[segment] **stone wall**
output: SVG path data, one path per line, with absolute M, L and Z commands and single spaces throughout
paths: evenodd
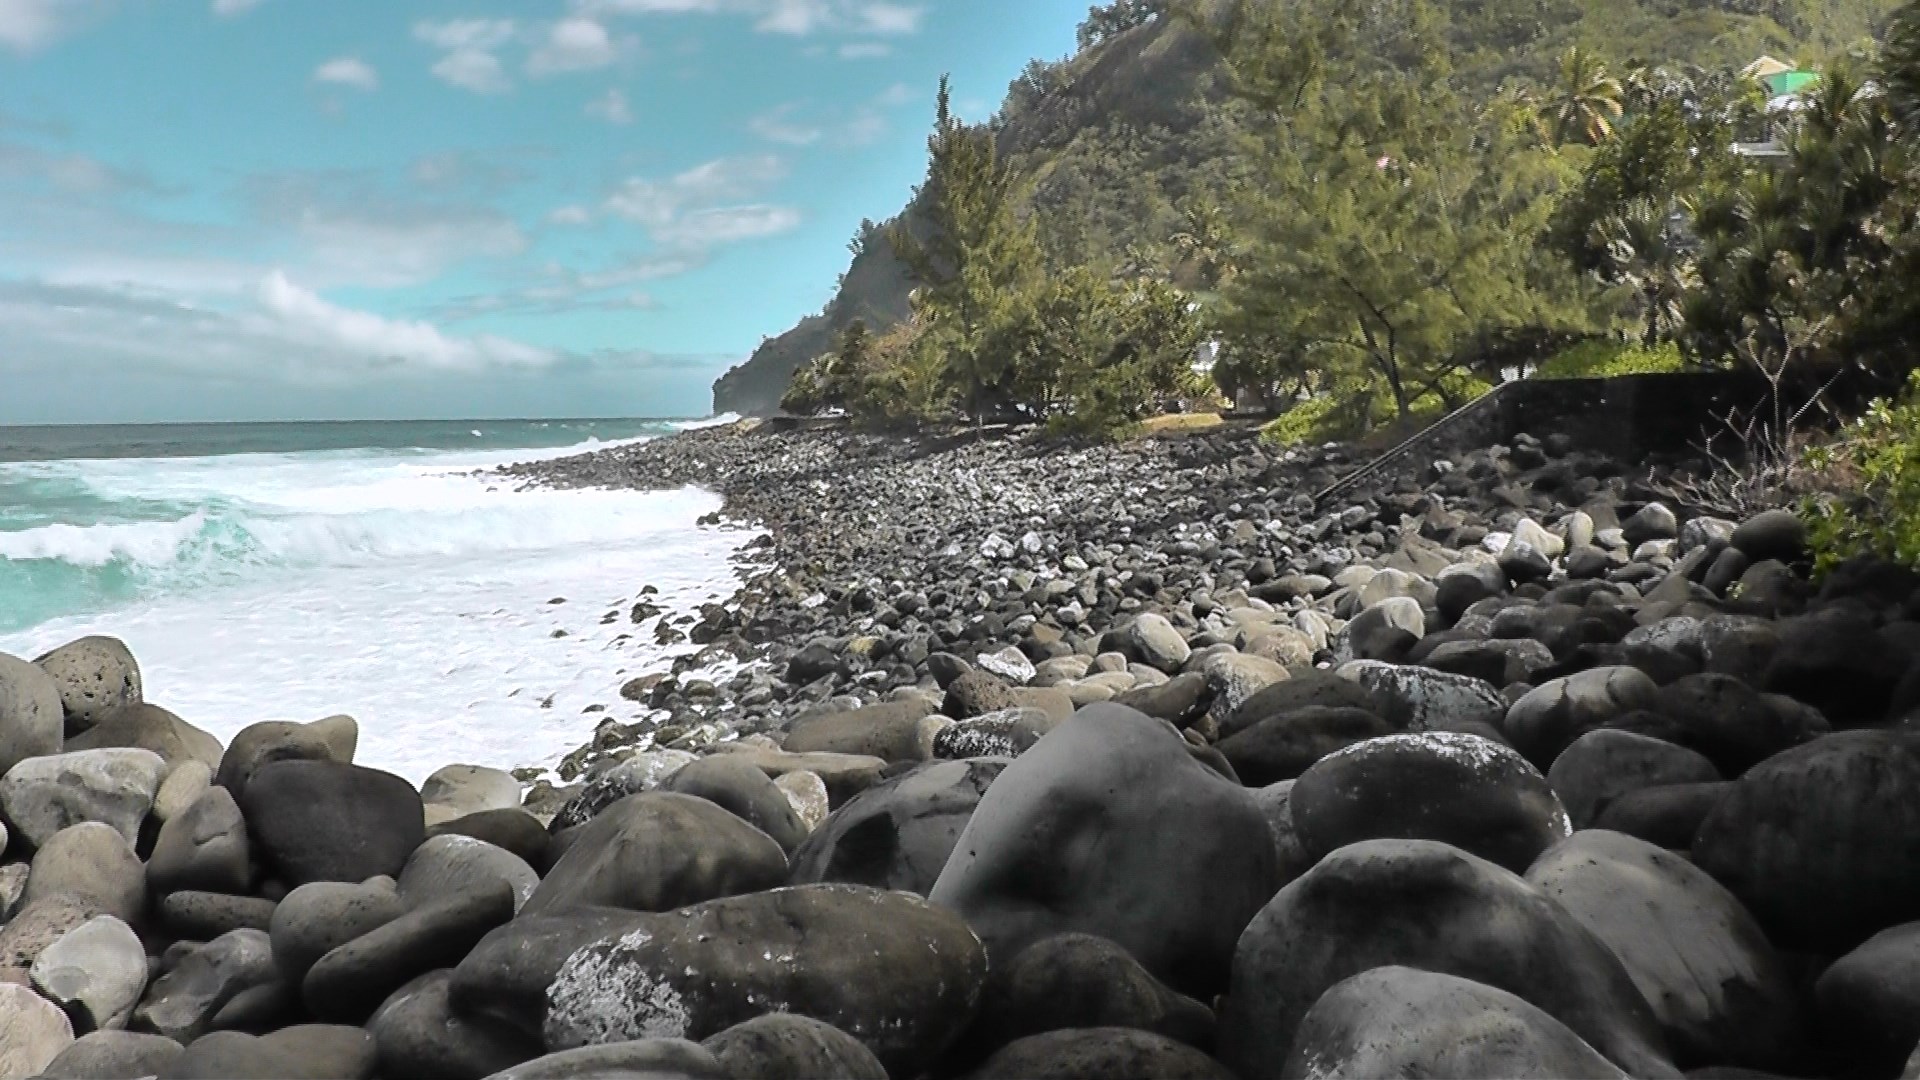
M 1656 455 L 1683 454 L 1693 451 L 1709 435 L 1725 431 L 1721 418 L 1731 410 L 1747 414 L 1766 400 L 1767 384 L 1749 371 L 1619 376 L 1605 379 L 1529 380 L 1505 388 L 1483 424 L 1474 424 L 1475 445 L 1507 441 L 1522 431 L 1543 439 L 1557 431 L 1570 435 L 1576 445 L 1632 462 Z

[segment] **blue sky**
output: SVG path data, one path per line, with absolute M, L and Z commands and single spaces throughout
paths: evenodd
M 985 120 L 1028 59 L 1065 55 L 1089 0 L 0 0 L 0 423 L 580 415 L 686 415 L 706 412 L 711 379 L 827 300 L 859 220 L 895 213 L 921 176 L 936 79 L 951 71 L 961 114 Z

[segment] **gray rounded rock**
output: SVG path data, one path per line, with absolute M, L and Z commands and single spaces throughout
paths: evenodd
M 181 1044 L 163 1036 L 118 1030 L 94 1031 L 83 1036 L 60 1052 L 39 1074 L 40 1080 L 129 1080 L 166 1075 L 185 1049 Z
M 146 897 L 144 870 L 131 844 L 114 829 L 99 823 L 89 822 L 69 827 L 57 834 L 36 853 L 22 902 L 28 904 L 47 899 L 66 899 L 79 902 L 96 913 L 112 914 L 126 922 L 137 922 L 144 912 Z
M 401 917 L 408 909 L 390 878 L 375 878 L 362 883 L 314 882 L 294 888 L 274 909 L 269 927 L 274 959 L 284 981 L 296 987 L 323 955 Z
M 301 995 L 310 1013 L 319 1019 L 342 1023 L 362 1023 L 386 998 L 420 974 L 459 963 L 485 935 L 514 917 L 514 892 L 506 881 L 480 883 L 462 894 L 430 901 L 326 954 L 313 965 L 301 981 Z
M 981 797 L 1012 759 L 981 758 L 928 764 L 874 786 L 837 809 L 794 851 L 789 880 L 795 884 L 830 882 L 865 885 L 926 895 L 932 888 Z
M 478 812 L 520 807 L 522 794 L 521 784 L 512 774 L 500 769 L 464 764 L 443 766 L 429 776 L 421 787 L 421 796 L 426 809 L 427 825 L 432 826 Z
M 539 914 L 571 907 L 602 905 L 645 911 L 666 911 L 713 898 L 775 887 L 785 881 L 788 862 L 777 842 L 706 798 L 657 791 L 628 796 L 610 806 L 582 828 L 579 837 L 553 867 L 522 908 L 525 914 Z
M 1277 885 L 1272 842 L 1262 812 L 1249 791 L 1198 762 L 1172 725 L 1115 704 L 1087 706 L 1005 769 L 983 796 L 928 898 L 966 917 L 992 954 L 1005 959 L 1041 937 L 1072 930 L 1104 937 L 1129 950 L 1156 978 L 1200 998 L 1224 982 L 1235 939 Z
M 1210 1047 L 1214 1040 L 1214 1017 L 1211 1008 L 1160 983 L 1117 944 L 1088 934 L 1064 934 L 1042 939 L 991 972 L 969 1041 L 977 1040 L 986 1048 L 997 1048 L 1024 1037 L 1055 1030 L 1115 1027 L 1151 1032 L 1197 1047 Z
M 418 977 L 390 995 L 365 1025 L 376 1043 L 381 1071 L 385 1076 L 430 1080 L 477 1080 L 538 1057 L 543 1052 L 537 1040 L 521 1034 L 510 1027 L 468 1018 L 452 1008 L 448 995 L 452 972 L 442 969 Z
M 1483 1077 L 1544 1077 L 1625 1080 L 1627 1075 L 1558 1020 L 1513 993 L 1452 975 L 1398 966 L 1383 966 L 1357 974 L 1330 987 L 1308 1010 L 1294 1036 L 1292 1050 L 1279 1075 L 1334 1080 L 1370 1080 L 1377 1077 L 1423 1077 L 1435 1080 L 1476 1080 Z
M 532 1043 L 538 1045 L 548 1005 L 547 992 L 570 955 L 593 942 L 621 936 L 646 922 L 642 913 L 606 908 L 577 908 L 549 915 L 525 914 L 490 932 L 455 967 L 448 983 L 448 1001 L 454 1012 L 478 1022 L 499 1026 Z
M 1909 923 L 1878 933 L 1857 948 L 1837 959 L 1818 978 L 1814 990 L 1823 1032 L 1851 1067 L 1850 1075 L 1894 1076 L 1920 1038 L 1920 923 Z
M 146 988 L 148 972 L 146 952 L 139 938 L 125 922 L 110 915 L 100 915 L 67 932 L 39 954 L 30 971 L 34 987 L 65 1010 L 79 1034 L 124 1026 Z
M 374 1075 L 377 1062 L 373 1037 L 358 1028 L 319 1024 L 305 1024 L 284 1028 L 261 1036 L 232 1031 L 218 1031 L 193 1040 L 176 1060 L 167 1076 L 191 1077 L 195 1080 L 253 1080 L 267 1076 L 283 1080 L 367 1080 Z
M 397 882 L 400 896 L 409 908 L 457 895 L 496 881 L 506 883 L 514 893 L 516 911 L 523 905 L 540 883 L 539 875 L 524 860 L 500 847 L 468 836 L 444 835 L 425 840 L 409 858 Z
M 0 776 L 25 759 L 56 754 L 61 751 L 64 727 L 64 714 L 58 683 L 38 666 L 8 654 L 0 653 Z
M 1179 673 L 1191 654 L 1191 649 L 1185 639 L 1164 616 L 1153 613 L 1143 613 L 1121 631 L 1121 641 L 1125 650 L 1132 658 L 1170 675 Z
M 0 1077 L 22 1078 L 35 1076 L 74 1042 L 74 1035 L 67 1017 L 59 1008 L 26 986 L 0 981 Z
M 1661 690 L 1648 675 L 1630 666 L 1598 667 L 1544 683 L 1523 695 L 1506 713 L 1503 730 L 1515 748 L 1542 770 L 1550 768 L 1554 760 L 1581 735 L 1606 725 L 1611 720 L 1634 710 L 1651 708 Z
M 68 739 L 65 748 L 70 751 L 91 749 L 128 748 L 151 750 L 174 767 L 197 761 L 210 769 L 219 764 L 223 751 L 217 737 L 188 723 L 169 711 L 156 705 L 136 702 L 111 709 L 98 716 L 87 730 Z
M 659 790 L 703 798 L 729 811 L 770 837 L 788 854 L 808 835 L 806 828 L 786 797 L 766 773 L 749 762 L 725 754 L 701 759 L 678 770 L 661 784 Z
M 581 1047 L 539 1057 L 497 1073 L 488 1080 L 736 1080 L 711 1054 L 697 1043 L 682 1039 L 652 1038 Z
M 1200 1050 L 1153 1033 L 1115 1027 L 1053 1031 L 1023 1038 L 1002 1048 L 968 1076 L 968 1080 L 1080 1080 L 1091 1077 L 1152 1077 L 1156 1080 L 1236 1080 L 1232 1072 Z
M 1591 828 L 1608 802 L 1618 796 L 1641 789 L 1679 784 L 1718 781 L 1721 775 L 1707 758 L 1693 751 L 1645 735 L 1610 729 L 1599 729 L 1585 733 L 1556 758 L 1546 778 L 1559 797 L 1576 829 Z
M 395 876 L 424 837 L 424 811 L 419 795 L 407 781 L 393 774 L 329 760 L 286 760 L 258 765 L 238 796 L 254 847 L 261 861 L 275 869 L 282 880 L 294 886 L 315 881 L 361 881 L 377 875 Z
M 235 894 L 247 893 L 252 871 L 247 827 L 239 808 L 226 788 L 209 787 L 189 808 L 162 824 L 146 869 L 148 885 L 159 896 L 186 889 Z
M 280 761 L 333 761 L 344 764 L 351 760 L 351 750 L 343 757 L 338 754 L 340 739 L 338 733 L 320 722 L 309 724 L 287 721 L 263 721 L 247 726 L 233 736 L 218 764 L 214 782 L 232 791 L 238 801 L 254 774 L 261 766 Z
M 1372 694 L 1374 710 L 1403 731 L 1456 730 L 1465 725 L 1485 724 L 1499 730 L 1509 707 L 1497 688 L 1481 680 L 1422 667 L 1358 659 L 1339 668 L 1338 676 L 1353 680 Z
M 986 972 L 986 956 L 978 940 L 954 913 L 906 894 L 845 885 L 809 885 L 707 902 L 669 913 L 642 916 L 636 930 L 584 947 L 567 959 L 549 991 L 544 1043 L 557 1050 L 635 1038 L 706 1038 L 767 1012 L 790 1012 L 827 1022 L 859 1040 L 895 1075 L 916 1075 L 958 1034 L 971 1016 Z
M 191 950 L 171 969 L 154 982 L 133 1015 L 133 1028 L 163 1034 L 186 1045 L 210 1030 L 211 1021 L 223 1006 L 248 989 L 274 981 L 277 977 L 268 934 L 258 930 L 238 928 Z
M 141 823 L 145 820 L 168 767 L 158 754 L 142 749 L 97 749 L 30 758 L 15 765 L 0 777 L 0 808 L 19 833 L 34 847 L 45 843 L 60 830 L 84 822 L 99 822 L 115 828 L 132 844 L 138 840 Z
M 884 702 L 855 709 L 812 714 L 796 719 L 789 729 L 781 746 L 789 752 L 829 752 L 879 757 L 891 763 L 927 761 L 933 756 L 933 739 L 947 722 L 934 716 L 933 705 L 917 698 L 893 702 Z
M 89 636 L 62 645 L 35 659 L 34 663 L 51 676 L 57 686 L 64 713 L 66 735 L 71 736 L 91 728 L 101 715 L 115 708 L 142 702 L 142 683 L 140 669 L 131 652 L 120 639 L 103 636 Z
M 828 1076 L 845 1080 L 889 1080 L 885 1068 L 865 1045 L 833 1026 L 806 1016 L 777 1013 L 761 1016 L 729 1028 L 703 1041 L 701 1045 L 711 1053 L 728 1075 L 763 1080 L 809 1080 Z

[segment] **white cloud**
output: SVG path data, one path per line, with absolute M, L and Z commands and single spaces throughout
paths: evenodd
M 749 200 L 785 175 L 785 164 L 773 155 L 712 160 L 664 180 L 635 177 L 627 180 L 606 200 L 606 208 L 616 215 L 651 229 L 669 227 L 687 212 Z
M 416 38 L 443 51 L 445 55 L 431 67 L 432 73 L 452 85 L 479 94 L 505 93 L 512 86 L 495 51 L 515 39 L 518 32 L 517 23 L 506 19 L 454 19 L 437 21 L 425 20 L 415 23 L 413 31 Z
M 545 39 L 527 60 L 527 71 L 535 76 L 596 69 L 611 64 L 618 57 L 619 47 L 603 25 L 594 19 L 582 16 L 575 16 L 558 21 L 549 28 Z
M 579 226 L 589 224 L 592 219 L 592 212 L 583 206 L 575 205 L 570 205 L 557 208 L 547 215 L 547 220 L 554 225 L 567 226 Z
M 297 285 L 276 269 L 260 283 L 259 299 L 268 316 L 292 337 L 323 350 L 361 357 L 374 366 L 404 365 L 444 372 L 473 372 L 497 368 L 549 366 L 559 358 L 553 351 L 493 336 L 454 338 L 428 322 L 395 319 L 334 304 L 312 291 Z
M 720 207 L 692 211 L 665 225 L 654 228 L 652 234 L 657 241 L 670 246 L 703 249 L 776 235 L 792 230 L 800 224 L 801 214 L 791 207 L 757 204 L 751 205 Z
M 893 47 L 885 42 L 861 41 L 847 43 L 840 46 L 838 52 L 839 58 L 851 60 L 883 58 L 892 55 Z
M 103 0 L 0 0 L 0 45 L 23 54 L 33 52 L 46 47 L 104 11 L 107 5 Z
M 369 64 L 355 57 L 343 56 L 328 61 L 318 66 L 312 76 L 315 82 L 346 86 L 366 91 L 373 91 L 379 87 L 378 74 Z
M 853 13 L 862 23 L 861 29 L 869 33 L 884 35 L 912 35 L 919 31 L 921 20 L 925 13 L 925 8 L 886 2 L 871 2 L 857 6 Z
M 797 103 L 788 103 L 753 118 L 749 123 L 749 130 L 770 141 L 787 145 L 804 146 L 813 144 L 823 137 L 824 131 L 817 125 L 796 121 L 793 116 L 803 107 Z
M 769 141 L 792 146 L 808 146 L 824 141 L 836 146 L 862 146 L 875 142 L 889 131 L 890 123 L 887 113 L 915 100 L 917 96 L 906 84 L 894 84 L 872 99 L 848 109 L 833 110 L 824 118 L 808 117 L 809 107 L 801 102 L 786 103 L 751 119 L 748 124 L 749 130 Z
M 883 35 L 904 35 L 917 33 L 926 10 L 923 5 L 902 3 L 892 0 L 573 0 L 574 10 L 592 16 L 719 14 L 750 17 L 760 32 L 799 36 L 825 32 Z
M 223 17 L 231 17 L 239 15 L 251 10 L 259 5 L 264 0 L 212 0 L 211 9 L 215 15 Z
M 589 102 L 584 109 L 587 113 L 616 125 L 630 124 L 634 119 L 628 100 L 622 91 L 615 88 L 608 90 L 606 94 Z

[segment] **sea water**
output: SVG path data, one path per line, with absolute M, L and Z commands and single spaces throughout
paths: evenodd
M 695 525 L 720 499 L 697 488 L 663 492 L 519 490 L 518 482 L 486 472 L 499 464 L 559 456 L 666 433 L 684 425 L 662 421 L 473 421 L 27 428 L 0 428 L 0 651 L 29 659 L 76 636 L 107 634 L 125 639 L 142 667 L 147 699 L 226 740 L 253 721 L 351 714 L 361 723 L 358 761 L 420 780 L 443 764 L 546 765 L 587 739 L 601 719 L 636 720 L 645 710 L 617 695 L 626 678 L 664 666 L 670 653 L 627 616 L 642 586 L 655 586 L 661 606 L 686 611 L 733 591 L 731 555 L 750 536 Z

